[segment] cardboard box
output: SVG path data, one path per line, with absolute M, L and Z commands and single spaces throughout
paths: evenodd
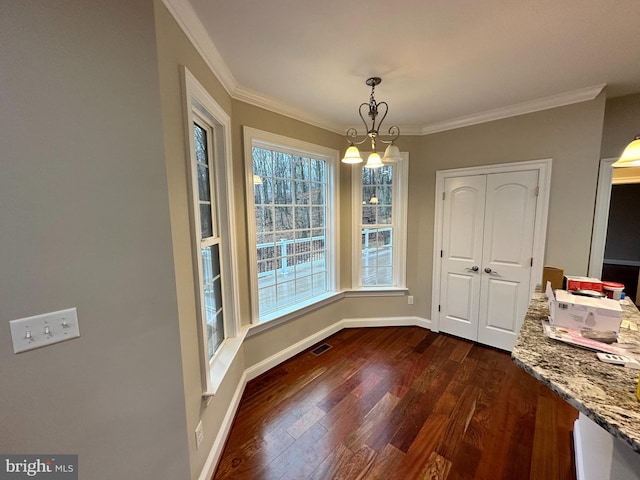
M 564 276 L 563 285 L 563 289 L 568 291 L 577 290 L 591 290 L 599 292 L 603 292 L 603 288 L 602 281 L 599 279 L 590 277 L 568 276 Z
M 557 327 L 563 327 L 581 330 L 609 331 L 618 332 L 620 327 L 622 311 L 619 301 L 603 298 L 596 298 L 574 295 L 564 290 L 552 290 L 549 283 L 546 289 L 550 314 L 550 325 Z
M 564 276 L 564 271 L 562 268 L 553 266 L 545 266 L 543 269 L 542 285 L 544 289 L 548 281 L 551 282 L 552 289 L 562 289 Z

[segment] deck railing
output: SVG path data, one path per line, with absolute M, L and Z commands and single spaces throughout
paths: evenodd
M 305 264 L 324 259 L 326 255 L 325 246 L 325 236 L 317 236 L 317 237 L 297 239 L 282 239 L 274 243 L 265 243 L 257 245 L 258 270 L 258 277 L 268 274 L 276 270 L 282 273 L 286 273 L 292 267 L 296 265 Z

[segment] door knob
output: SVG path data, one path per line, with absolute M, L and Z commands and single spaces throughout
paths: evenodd
M 486 267 L 484 270 L 485 273 L 491 273 L 492 271 L 493 270 L 489 267 Z
M 466 270 L 470 270 L 476 272 L 479 270 L 479 267 L 474 265 L 474 266 L 469 268 L 468 266 L 466 269 Z

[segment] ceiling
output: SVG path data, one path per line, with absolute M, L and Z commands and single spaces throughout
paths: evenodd
M 191 37 L 232 96 L 339 132 L 358 123 L 357 106 L 369 100 L 370 89 L 364 82 L 370 75 L 383 77 L 375 92 L 377 101 L 387 101 L 390 107 L 386 125 L 399 124 L 403 133 L 426 133 L 594 98 L 606 83 L 608 98 L 640 91 L 640 0 L 428 0 L 364 1 L 349 0 L 164 0 L 187 34 Z

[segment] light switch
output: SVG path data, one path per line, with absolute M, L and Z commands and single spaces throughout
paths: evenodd
M 76 308 L 63 310 L 44 314 L 10 321 L 10 327 L 13 343 L 14 353 L 18 353 L 46 346 L 79 337 L 79 328 Z

